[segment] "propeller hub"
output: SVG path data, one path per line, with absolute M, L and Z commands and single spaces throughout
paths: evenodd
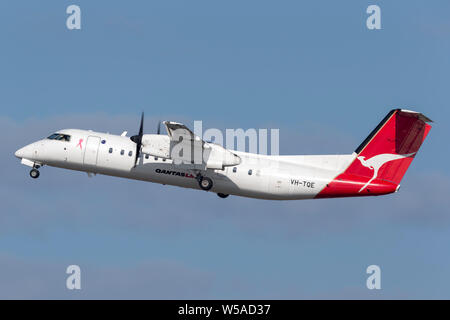
M 131 136 L 130 139 L 131 140 L 136 143 L 138 143 L 140 138 L 140 136 L 138 135 L 133 135 L 135 136 Z

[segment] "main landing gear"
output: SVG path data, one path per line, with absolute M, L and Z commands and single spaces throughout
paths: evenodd
M 39 177 L 40 173 L 36 168 L 33 168 L 30 172 L 30 174 L 29 172 L 31 178 L 35 179 Z
M 201 189 L 207 191 L 208 191 L 213 187 L 213 183 L 212 179 L 202 176 L 199 172 L 195 177 L 198 182 Z M 230 194 L 218 193 L 216 194 L 221 198 L 227 198 L 229 195 Z
M 226 198 L 230 195 L 229 194 L 217 193 L 217 195 L 221 198 Z
M 207 191 L 208 191 L 212 188 L 213 184 L 213 182 L 210 178 L 202 176 L 203 175 L 198 174 L 196 177 L 197 180 L 201 189 Z

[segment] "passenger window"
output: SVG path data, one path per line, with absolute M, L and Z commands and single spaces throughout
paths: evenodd
M 233 167 L 233 173 L 236 173 L 237 171 L 237 167 Z
M 113 152 L 113 148 L 109 148 L 109 153 L 112 153 Z
M 129 151 L 128 155 L 131 157 L 132 155 L 132 151 Z
M 162 159 L 164 163 L 166 160 L 165 158 Z
M 248 175 L 252 175 L 252 170 L 251 168 L 248 172 Z
M 157 161 L 158 159 L 158 157 L 154 157 L 154 160 Z
M 122 149 L 120 153 L 122 155 L 124 155 L 124 150 Z
M 145 156 L 145 159 L 149 159 L 149 155 L 147 153 Z

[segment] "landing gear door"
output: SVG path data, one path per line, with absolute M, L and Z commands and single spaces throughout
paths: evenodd
M 96 166 L 97 164 L 98 152 L 100 141 L 100 137 L 93 136 L 89 136 L 86 144 L 83 163 L 85 165 Z

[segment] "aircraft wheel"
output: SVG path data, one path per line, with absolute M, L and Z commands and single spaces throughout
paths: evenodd
M 30 174 L 30 177 L 34 179 L 38 178 L 40 174 L 40 172 L 36 169 L 32 169 L 29 174 Z
M 213 185 L 213 181 L 209 178 L 207 177 L 203 177 L 199 180 L 199 184 L 200 188 L 206 191 L 210 190 L 211 189 Z
M 226 198 L 230 195 L 229 194 L 217 193 L 217 195 L 221 198 Z

